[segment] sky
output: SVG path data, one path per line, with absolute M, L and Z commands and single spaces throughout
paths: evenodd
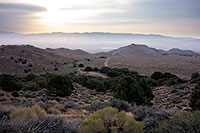
M 166 35 L 175 36 L 179 36 L 196 37 L 200 38 L 200 0 L 0 0 L 0 31 L 6 31 L 22 33 L 65 32 L 102 32 L 125 33 L 159 34 Z

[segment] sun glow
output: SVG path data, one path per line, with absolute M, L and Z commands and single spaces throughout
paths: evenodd
M 57 26 L 74 23 L 79 23 L 86 22 L 86 19 L 97 14 L 101 12 L 97 9 L 91 9 L 87 7 L 92 7 L 93 0 L 72 0 L 74 1 L 68 0 L 54 0 L 50 1 L 44 0 L 43 1 L 39 1 L 38 4 L 47 8 L 47 11 L 41 13 L 37 15 L 42 18 L 41 21 L 42 23 L 47 24 L 53 26 Z M 37 5 L 37 1 L 33 0 L 28 1 L 32 3 Z
M 85 19 L 91 16 L 95 15 L 95 13 L 90 10 L 64 10 L 64 11 L 57 9 L 48 9 L 48 11 L 41 14 L 42 20 L 43 22 L 51 25 L 56 25 L 54 26 L 58 25 L 74 23 L 80 23 L 86 21 L 83 19 Z

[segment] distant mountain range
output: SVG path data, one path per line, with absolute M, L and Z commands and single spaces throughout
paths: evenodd
M 195 52 L 190 50 L 182 50 L 175 48 L 171 49 L 167 51 L 166 51 L 159 49 L 151 48 L 145 45 L 132 44 L 124 47 L 118 48 L 120 49 L 113 50 L 107 53 L 111 54 L 109 55 L 126 56 L 200 56 L 200 53 Z
M 37 47 L 45 49 L 46 48 L 60 48 L 81 49 L 88 52 L 92 53 L 103 52 L 107 52 L 111 50 L 125 46 L 128 44 L 134 43 L 139 44 L 144 44 L 148 46 L 148 47 L 152 47 L 158 49 L 168 50 L 174 48 L 178 48 L 184 50 L 191 50 L 196 52 L 200 52 L 200 39 L 185 37 L 173 37 L 158 35 L 151 34 L 147 35 L 143 34 L 119 33 L 103 33 L 99 32 L 87 33 L 68 33 L 56 32 L 50 33 L 28 34 L 23 34 L 11 32 L 8 32 L 0 31 L 0 45 L 6 45 L 10 44 L 11 45 L 15 45 L 30 44 Z

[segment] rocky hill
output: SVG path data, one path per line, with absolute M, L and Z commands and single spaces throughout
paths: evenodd
M 0 73 L 20 74 L 29 73 L 40 73 L 50 71 L 54 71 L 55 69 L 56 68 L 61 66 L 65 63 L 68 63 L 73 61 L 73 59 L 69 57 L 64 57 L 60 55 L 48 52 L 46 50 L 34 47 L 30 45 L 19 45 L 21 46 L 15 45 L 3 45 L 1 46 L 0 47 Z
M 110 55 L 115 55 L 130 56 L 158 56 L 161 54 L 155 49 L 147 47 L 149 46 L 143 45 L 132 44 L 124 47 L 122 47 L 120 48 L 109 52 Z
M 124 47 L 121 47 L 118 49 L 113 50 L 107 53 L 111 54 L 109 55 L 126 56 L 200 56 L 200 53 L 195 52 L 190 50 L 182 50 L 175 48 L 171 49 L 167 51 L 157 49 L 153 48 L 151 48 L 145 45 L 136 44 L 132 44 Z
M 195 52 L 190 50 L 181 50 L 177 48 L 172 48 L 174 49 L 170 49 L 169 51 L 166 51 L 166 54 L 173 55 L 186 56 L 200 56 L 200 53 Z
M 89 58 L 94 56 L 94 55 L 87 52 L 79 49 L 74 50 L 63 48 L 61 48 L 55 49 L 48 48 L 44 50 L 48 51 L 47 52 L 55 54 L 61 56 L 69 58 L 69 57 L 72 58 L 76 59 Z

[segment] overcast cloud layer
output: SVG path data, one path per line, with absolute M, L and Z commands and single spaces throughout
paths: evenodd
M 4 31 L 21 32 L 19 33 L 48 32 L 62 31 L 65 32 L 91 32 L 95 31 L 100 32 L 127 32 L 136 33 L 159 34 L 177 36 L 187 36 L 196 37 L 200 38 L 200 29 L 199 31 L 200 23 L 200 0 L 113 0 L 65 0 L 0 0 L 0 30 Z

